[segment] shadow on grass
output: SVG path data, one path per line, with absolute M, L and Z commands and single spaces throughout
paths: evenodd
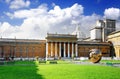
M 44 76 L 39 73 L 40 72 L 39 65 L 39 61 L 35 61 L 36 71 L 37 75 L 39 75 L 39 79 L 46 79 L 43 77 Z
M 32 63 L 35 65 L 24 65 L 26 66 L 18 65 L 10 65 L 0 66 L 0 79 L 44 79 L 43 76 L 37 73 L 38 69 L 37 68 L 37 64 L 36 66 L 34 62 Z
M 34 79 L 45 79 L 42 75 L 38 73 L 39 69 L 37 67 L 39 66 L 36 66 L 36 74 L 38 77 Z

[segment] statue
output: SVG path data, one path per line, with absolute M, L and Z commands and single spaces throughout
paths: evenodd
M 94 63 L 98 63 L 101 59 L 102 58 L 102 54 L 100 50 L 98 49 L 92 49 L 91 51 L 90 49 L 89 60 Z

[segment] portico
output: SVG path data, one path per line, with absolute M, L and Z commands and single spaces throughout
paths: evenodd
M 77 40 L 77 36 L 76 35 L 64 34 L 47 34 L 46 41 L 46 56 L 49 57 L 56 57 L 54 58 L 62 57 L 66 58 L 77 57 L 78 55 L 78 49 Z

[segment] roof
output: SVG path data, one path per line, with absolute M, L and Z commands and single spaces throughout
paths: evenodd
M 112 45 L 110 43 L 106 42 L 99 42 L 87 41 L 78 41 L 77 43 L 81 45 Z
M 111 19 L 104 19 L 107 21 L 115 21 L 117 20 Z
M 116 30 L 118 31 L 115 31 L 109 34 L 110 35 L 117 34 L 115 33 L 120 33 L 120 30 Z
M 77 35 L 65 34 L 52 34 L 48 33 L 46 38 L 52 37 L 55 38 L 74 38 L 72 37 L 76 38 L 77 36 Z
M 95 27 L 91 29 L 90 30 L 98 29 L 102 29 L 104 27 Z
M 47 38 L 46 36 L 47 42 L 77 42 L 77 35 L 65 34 L 47 34 Z
M 5 38 L 0 38 L 0 42 L 5 43 L 36 43 L 47 42 L 45 40 L 41 40 L 31 39 L 17 39 Z

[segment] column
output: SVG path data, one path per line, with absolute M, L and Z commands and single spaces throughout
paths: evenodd
M 34 58 L 34 52 L 35 54 L 34 50 L 35 48 L 34 47 L 32 48 L 33 54 L 33 60 Z
M 14 50 L 14 57 L 16 57 L 16 49 L 17 47 L 15 45 Z
M 46 41 L 46 60 L 47 62 L 48 50 L 48 43 Z
M 74 43 L 72 43 L 72 57 L 74 57 Z
M 0 46 L 0 58 L 3 56 L 1 55 L 2 53 L 2 48 Z
M 51 58 L 53 55 L 53 42 L 51 42 Z
M 57 57 L 57 41 L 55 44 L 55 57 Z
M 15 57 L 15 47 L 14 45 L 13 51 L 14 53 L 13 54 L 14 59 Z
M 10 46 L 10 50 L 9 51 L 11 57 L 12 55 L 12 46 Z
M 66 43 L 64 43 L 64 57 L 66 57 Z
M 68 41 L 68 59 L 70 56 L 70 45 Z
M 2 57 L 5 57 L 5 53 L 4 46 L 2 46 Z
M 28 47 L 26 47 L 26 58 L 28 58 Z
M 120 57 L 120 48 L 119 50 L 119 59 Z
M 76 49 L 76 57 L 78 57 L 78 47 L 77 42 L 75 46 L 77 47 L 75 47 Z
M 59 43 L 59 57 L 61 57 L 61 43 Z
M 22 47 L 20 47 L 20 59 L 24 58 L 23 57 L 22 53 L 23 53 Z

